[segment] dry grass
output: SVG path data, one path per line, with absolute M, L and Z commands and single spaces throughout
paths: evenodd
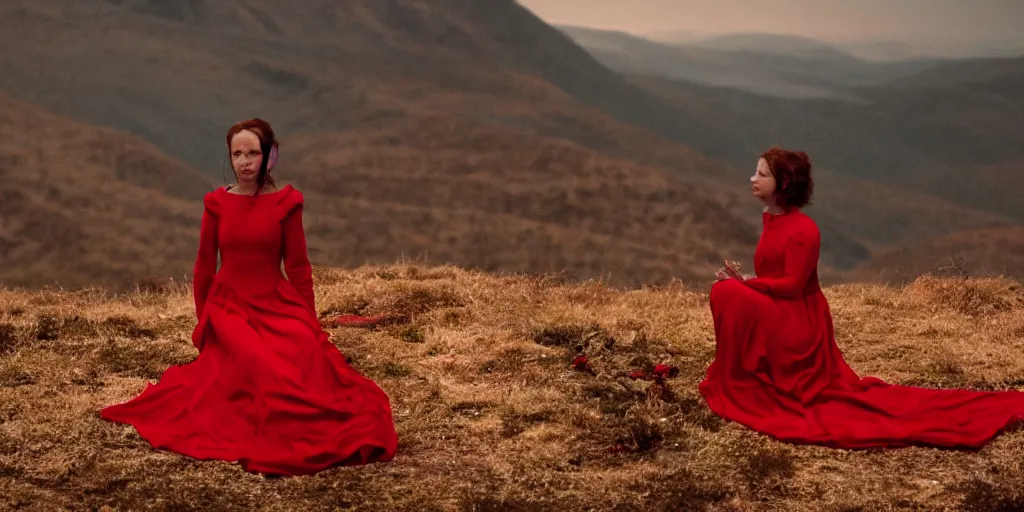
M 1023 433 L 1008 432 L 977 454 L 926 449 L 848 451 L 780 444 L 710 414 L 695 389 L 715 349 L 706 295 L 674 285 L 625 292 L 597 282 L 565 284 L 552 277 L 496 276 L 452 268 L 401 265 L 348 271 L 316 269 L 317 297 L 321 314 L 394 312 L 407 315 L 409 323 L 372 330 L 330 329 L 334 342 L 359 370 L 378 381 L 391 397 L 401 445 L 398 459 L 387 464 L 329 470 L 314 477 L 267 479 L 226 463 L 196 461 L 151 449 L 132 429 L 100 421 L 98 408 L 132 397 L 169 365 L 189 362 L 196 354 L 188 340 L 194 320 L 188 289 L 149 287 L 117 297 L 94 289 L 77 292 L 0 291 L 0 509 L 204 509 L 327 510 L 350 507 L 372 510 L 1016 510 L 1024 506 Z M 1024 371 L 1024 294 L 1015 282 L 996 280 L 941 280 L 928 277 L 904 288 L 846 284 L 828 289 L 841 347 L 856 370 L 901 383 L 1000 389 L 1024 386 L 1019 377 Z M 665 392 L 647 382 L 627 378 L 630 371 L 666 362 L 680 368 Z M 582 350 L 592 371 L 574 371 L 570 363 Z

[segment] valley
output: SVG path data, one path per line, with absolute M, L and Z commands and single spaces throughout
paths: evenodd
M 678 279 L 701 288 L 726 256 L 750 264 L 760 225 L 759 206 L 748 198 L 746 181 L 760 152 L 774 144 L 806 150 L 813 157 L 820 186 L 811 209 L 823 232 L 822 273 L 836 283 L 873 267 L 872 259 L 950 232 L 1014 228 L 1024 219 L 1018 195 L 1024 131 L 1020 59 L 870 63 L 836 50 L 794 46 L 807 54 L 776 53 L 769 58 L 728 41 L 693 49 L 631 38 L 631 68 L 560 28 L 551 26 L 514 2 L 487 7 L 461 0 L 330 3 L 310 0 L 298 11 L 267 0 L 183 3 L 44 0 L 9 2 L 0 8 L 0 43 L 20 51 L 0 54 L 1 89 L 15 102 L 58 124 L 102 131 L 110 140 L 98 145 L 120 155 L 120 140 L 146 141 L 149 160 L 120 159 L 120 173 L 164 176 L 146 187 L 146 216 L 118 219 L 128 203 L 106 209 L 108 217 L 74 213 L 73 205 L 92 205 L 98 190 L 70 187 L 44 195 L 19 180 L 7 204 L 8 285 L 128 283 L 153 275 L 179 277 L 191 269 L 202 193 L 229 180 L 222 132 L 234 121 L 255 115 L 270 120 L 282 137 L 282 162 L 275 177 L 301 187 L 310 199 L 308 226 L 313 262 L 347 267 L 409 258 L 501 272 L 562 273 L 574 279 L 602 278 L 627 287 Z M 154 228 L 128 227 L 162 215 L 176 218 L 164 228 L 162 254 L 103 248 L 129 256 L 102 272 L 99 255 L 78 266 L 37 255 L 68 240 L 80 240 L 79 251 L 141 243 Z M 30 150 L 47 156 L 30 162 L 9 155 L 4 172 L 21 177 L 44 173 L 56 184 L 84 174 L 76 158 L 57 158 L 38 133 L 29 141 L 0 148 L 13 156 Z M 797 95 L 747 90 L 736 70 L 756 61 L 754 72 L 776 69 L 775 83 L 829 89 L 829 94 Z M 671 62 L 690 75 L 657 71 L 670 55 L 692 58 Z M 5 129 L 31 135 L 29 116 L 11 121 Z M 700 84 L 704 72 L 740 78 Z M 138 234 L 115 244 L 103 230 Z M 109 155 L 93 172 L 116 168 Z

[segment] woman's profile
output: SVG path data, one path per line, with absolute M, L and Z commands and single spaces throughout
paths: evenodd
M 710 408 L 720 416 L 781 440 L 846 448 L 890 447 L 920 445 L 954 448 L 980 448 L 1013 422 L 1024 420 L 1024 393 L 1016 391 L 988 392 L 959 389 L 945 390 L 893 385 L 872 377 L 859 377 L 847 364 L 835 341 L 830 307 L 819 285 L 817 269 L 821 237 L 816 223 L 801 210 L 810 202 L 813 189 L 810 160 L 805 153 L 772 148 L 759 157 L 750 192 L 766 205 L 762 214 L 763 232 L 754 256 L 756 276 L 743 276 L 730 262 L 716 274 L 718 281 L 711 287 L 710 304 L 716 338 L 716 355 L 699 387 Z
M 246 471 L 282 475 L 311 474 L 336 465 L 353 465 L 392 460 L 398 447 L 389 398 L 376 384 L 350 367 L 319 324 L 315 308 L 312 275 L 303 226 L 304 195 L 290 185 L 278 188 L 270 174 L 277 160 L 278 143 L 270 125 L 259 118 L 234 124 L 227 132 L 226 141 L 237 183 L 206 193 L 197 259 L 194 267 L 193 296 L 198 321 L 191 338 L 200 355 L 193 362 L 168 368 L 157 384 L 148 384 L 140 395 L 129 401 L 104 408 L 100 415 L 108 420 L 132 425 L 153 447 L 204 460 L 238 461 Z

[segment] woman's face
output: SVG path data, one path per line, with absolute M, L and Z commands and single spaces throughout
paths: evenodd
M 230 151 L 232 166 L 238 182 L 248 182 L 255 183 L 262 163 L 263 156 L 259 139 L 253 131 L 243 130 L 231 137 Z
M 776 181 L 765 158 L 759 158 L 754 175 L 749 179 L 752 183 L 751 190 L 752 195 L 765 202 L 773 202 L 776 185 Z

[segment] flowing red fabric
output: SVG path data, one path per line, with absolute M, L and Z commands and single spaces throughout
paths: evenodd
M 362 464 L 392 460 L 397 450 L 397 440 L 388 396 L 373 382 L 354 370 L 320 327 L 316 314 L 311 270 L 302 223 L 303 199 L 301 192 L 288 185 L 278 192 L 254 196 L 231 194 L 222 187 L 206 195 L 198 255 L 194 271 L 194 298 L 198 321 L 191 339 L 200 353 L 193 362 L 168 368 L 157 385 L 148 384 L 137 398 L 102 409 L 101 416 L 108 420 L 132 425 L 153 447 L 204 460 L 238 461 L 246 471 L 278 475 L 312 474 L 333 466 Z M 217 272 L 218 251 L 222 265 Z
M 783 441 L 853 449 L 878 447 L 925 446 L 966 449 L 979 449 L 1013 422 L 1024 420 L 1024 393 L 1016 391 L 988 392 L 959 389 L 945 390 L 893 385 L 872 377 L 859 377 L 845 361 L 835 341 L 830 309 L 820 288 L 817 271 L 821 235 L 814 221 L 797 209 L 778 215 L 763 213 L 764 230 L 755 254 L 755 278 L 721 280 L 712 286 L 710 301 L 717 341 L 716 354 L 699 389 L 711 409 L 722 417 Z

